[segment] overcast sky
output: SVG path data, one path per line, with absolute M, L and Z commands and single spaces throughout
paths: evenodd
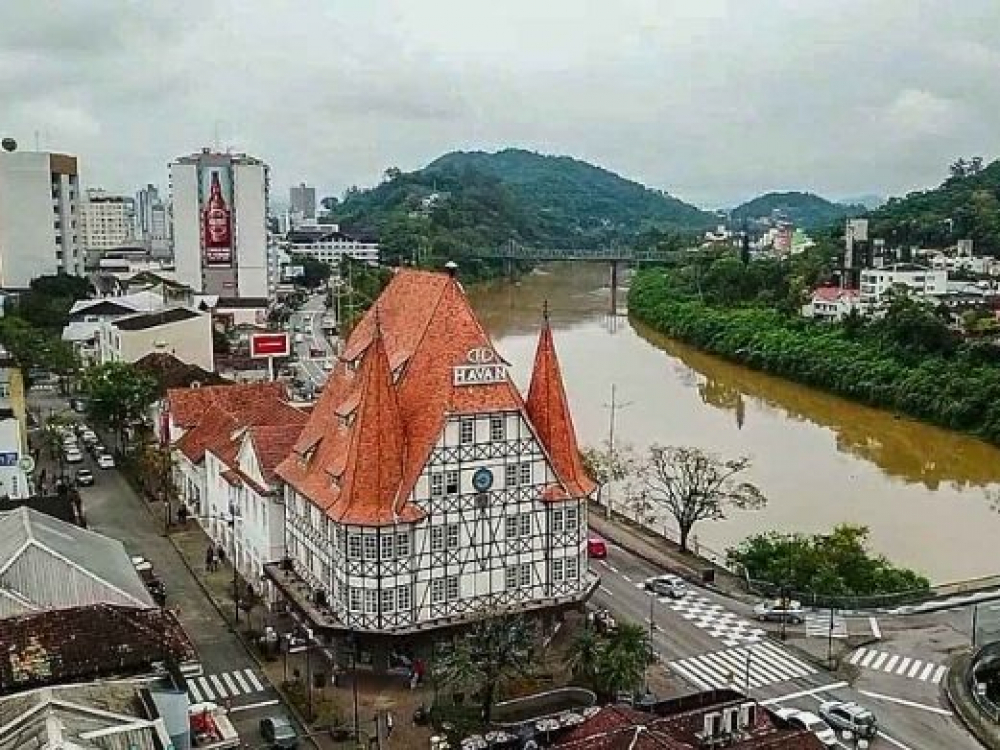
M 327 194 L 376 182 L 387 165 L 414 170 L 447 150 L 516 147 L 577 156 L 704 206 L 728 205 L 769 189 L 810 189 L 835 198 L 864 193 L 898 193 L 939 182 L 953 157 L 979 154 L 995 159 L 1000 126 L 1000 2 L 996 0 L 476 0 L 145 0 L 5 0 L 0 23 L 0 131 L 32 149 L 37 131 L 43 148 L 81 155 L 85 183 L 129 192 L 148 180 L 165 186 L 168 160 L 215 142 L 257 155 L 270 163 L 276 197 L 286 198 L 288 185 L 304 180 Z

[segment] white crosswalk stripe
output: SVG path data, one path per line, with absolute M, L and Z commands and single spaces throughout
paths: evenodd
M 806 637 L 821 637 L 826 638 L 831 636 L 831 619 L 829 613 L 807 613 L 805 617 Z M 842 615 L 834 614 L 833 619 L 832 637 L 840 639 L 848 637 L 848 633 L 846 621 Z
M 940 683 L 947 671 L 947 667 L 932 662 L 862 647 L 856 650 L 849 659 L 850 663 L 861 668 L 879 671 L 910 679 L 936 684 Z
M 192 678 L 188 680 L 188 694 L 192 703 L 200 703 L 205 701 L 219 702 L 227 698 L 250 694 L 265 691 L 265 686 L 255 672 L 249 668 L 244 669 Z
M 721 640 L 727 646 L 734 647 L 744 643 L 758 643 L 766 632 L 754 624 L 727 610 L 720 604 L 715 603 L 706 596 L 690 594 L 682 599 L 671 599 L 667 597 L 658 597 L 663 604 L 713 637 Z
M 670 662 L 668 666 L 690 682 L 703 689 L 722 688 L 730 686 L 757 688 L 789 681 L 816 673 L 817 669 L 793 656 L 776 644 L 763 640 L 751 645 L 734 647 Z

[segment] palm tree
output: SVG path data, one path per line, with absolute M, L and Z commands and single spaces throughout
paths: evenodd
M 597 668 L 604 645 L 603 641 L 589 625 L 578 631 L 571 644 L 568 656 L 568 663 L 573 676 L 592 685 L 596 685 L 598 673 Z
M 637 623 L 620 623 L 615 631 L 611 633 L 597 661 L 598 684 L 602 691 L 609 695 L 614 695 L 620 692 L 633 690 L 640 686 L 649 658 L 649 643 L 647 630 Z
M 452 647 L 440 653 L 434 666 L 435 677 L 439 685 L 452 690 L 469 690 L 479 693 L 483 725 L 489 725 L 494 704 L 501 686 L 518 677 L 524 676 L 531 671 L 534 642 L 534 632 L 522 615 L 490 613 L 475 622 L 468 633 L 455 642 Z

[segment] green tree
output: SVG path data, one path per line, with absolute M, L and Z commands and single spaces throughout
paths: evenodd
M 8 316 L 0 319 L 0 341 L 10 354 L 21 370 L 27 387 L 31 386 L 31 373 L 36 369 L 63 374 L 74 373 L 80 364 L 70 344 L 16 316 Z
M 641 470 L 649 501 L 669 513 L 678 524 L 681 551 L 686 551 L 689 535 L 695 524 L 704 520 L 723 520 L 730 508 L 745 509 L 760 509 L 767 503 L 766 498 L 755 485 L 737 478 L 750 467 L 750 460 L 744 457 L 725 460 L 694 447 L 665 447 L 654 445 L 650 449 L 647 461 Z
M 489 613 L 473 623 L 468 633 L 446 648 L 440 649 L 433 666 L 433 676 L 441 687 L 451 690 L 469 691 L 478 695 L 483 725 L 489 726 L 492 712 L 500 690 L 513 679 L 529 674 L 532 668 L 534 633 L 527 620 L 522 615 L 505 613 Z
M 20 296 L 15 313 L 36 327 L 52 331 L 60 330 L 68 323 L 69 312 L 74 302 L 87 297 L 91 287 L 86 278 L 64 274 L 37 277 L 30 282 L 29 289 Z
M 294 255 L 292 259 L 292 264 L 301 266 L 303 269 L 303 274 L 298 281 L 308 289 L 316 289 L 328 281 L 334 271 L 330 265 L 311 256 L 299 255 Z
M 156 399 L 157 387 L 155 379 L 131 363 L 112 362 L 89 368 L 83 375 L 81 386 L 86 397 L 88 414 L 95 423 L 115 431 L 122 449 L 126 448 L 124 437 L 126 428 L 142 420 L 150 407 Z
M 632 691 L 640 686 L 650 658 L 650 646 L 646 629 L 637 623 L 620 622 L 610 633 L 600 634 L 588 625 L 579 630 L 570 645 L 568 663 L 575 679 L 593 688 L 604 696 L 613 697 L 620 692 Z

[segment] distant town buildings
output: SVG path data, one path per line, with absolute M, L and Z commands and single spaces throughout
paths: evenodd
M 810 299 L 803 308 L 802 312 L 803 316 L 830 322 L 840 322 L 854 310 L 861 310 L 859 290 L 832 286 L 816 288 L 812 293 Z
M 136 235 L 148 248 L 154 258 L 166 258 L 172 255 L 171 236 L 172 238 L 170 211 L 159 195 L 158 188 L 152 184 L 148 184 L 136 195 Z
M 204 148 L 200 153 L 178 158 L 170 166 L 173 221 L 174 255 L 177 278 L 197 291 L 229 297 L 269 297 L 276 286 L 268 239 L 267 220 L 269 193 L 269 167 L 262 161 L 244 154 L 218 153 Z
M 0 289 L 26 289 L 33 278 L 62 272 L 78 276 L 83 273 L 84 263 L 81 247 L 80 184 L 77 157 L 56 153 L 21 151 L 0 151 Z
M 901 290 L 911 296 L 925 299 L 947 294 L 948 271 L 934 269 L 921 265 L 906 263 L 899 263 L 877 268 L 868 268 L 860 271 L 860 302 L 864 307 L 869 308 L 879 305 L 890 290 Z
M 316 217 L 316 191 L 314 187 L 307 186 L 304 182 L 299 185 L 291 187 L 289 195 L 290 201 L 290 213 L 294 216 L 299 216 L 306 220 L 314 220 Z
M 337 224 L 319 224 L 315 222 L 303 222 L 286 234 L 282 248 L 288 255 L 310 257 L 337 267 L 345 256 L 368 263 L 377 263 L 379 259 L 379 246 L 377 242 L 358 239 L 342 232 Z
M 135 199 L 128 196 L 111 194 L 99 188 L 86 189 L 85 198 L 80 207 L 81 211 L 82 245 L 86 251 L 101 251 L 117 248 L 135 240 Z

